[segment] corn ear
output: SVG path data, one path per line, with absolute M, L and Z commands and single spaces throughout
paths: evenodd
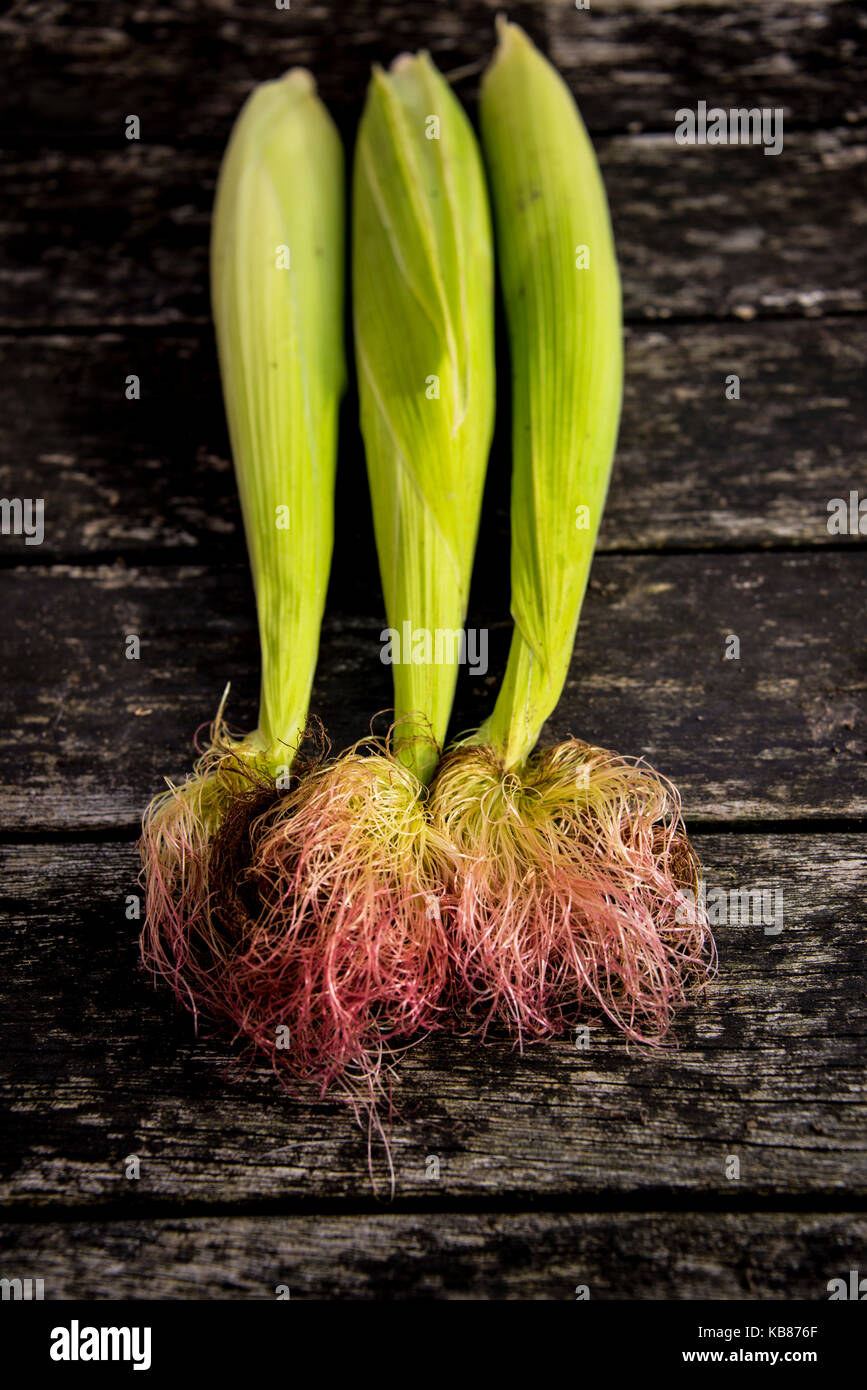
M 426 54 L 398 58 L 388 74 L 375 67 L 359 131 L 354 168 L 353 223 L 353 304 L 361 416 L 387 622 L 403 644 L 393 671 L 398 754 L 426 782 L 437 759 L 429 735 L 442 744 L 450 715 L 457 674 L 457 659 L 436 661 L 436 633 L 457 635 L 464 622 L 494 410 L 493 279 L 490 217 L 478 144 L 461 106 Z M 427 634 L 432 650 L 414 662 L 406 646 L 406 634 Z
M 515 628 L 505 677 L 493 714 L 478 736 L 494 745 L 509 766 L 523 761 L 532 749 L 565 684 L 610 475 L 618 428 L 622 387 L 622 340 L 620 283 L 605 190 L 589 137 L 567 86 L 517 25 L 499 21 L 499 47 L 481 85 L 482 142 L 494 203 L 498 257 L 511 346 L 513 419 L 511 602 Z
M 288 762 L 305 725 L 332 552 L 338 402 L 345 385 L 343 334 L 344 222 L 343 153 L 339 137 L 308 72 L 296 68 L 278 80 L 262 84 L 252 91 L 235 124 L 219 175 L 211 242 L 211 290 L 223 389 L 257 606 L 262 665 L 259 725 L 250 742 L 275 765 Z

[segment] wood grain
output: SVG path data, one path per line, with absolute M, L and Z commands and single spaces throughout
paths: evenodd
M 0 1226 L 4 1267 L 44 1278 L 46 1299 L 275 1299 L 280 1287 L 293 1299 L 523 1299 L 574 1300 L 580 1285 L 590 1299 L 676 1299 L 825 1300 L 829 1281 L 862 1264 L 867 1225 L 862 1214 L 673 1214 L 644 1212 L 568 1214 L 452 1214 L 446 1224 L 440 1215 L 331 1215 L 26 1224 Z
M 862 130 L 842 128 L 791 134 L 780 157 L 766 158 L 758 148 L 677 146 L 672 134 L 602 138 L 597 146 L 609 196 L 623 279 L 625 316 L 631 320 L 829 314 L 864 310 L 867 258 L 862 222 L 867 180 L 867 151 Z M 184 150 L 144 143 L 114 150 L 10 152 L 5 159 L 6 200 L 0 221 L 0 329 L 99 328 L 130 325 L 167 329 L 208 320 L 207 253 L 211 207 L 220 151 Z
M 863 474 L 861 400 L 867 358 L 867 323 L 854 317 L 758 325 L 669 324 L 628 330 L 623 420 L 609 499 L 599 541 L 599 551 L 839 543 L 828 531 L 827 501 L 857 488 Z M 0 538 L 0 561 L 37 564 L 117 557 L 145 560 L 167 550 L 197 561 L 245 561 L 236 486 L 230 463 L 211 332 L 181 338 L 107 334 L 90 337 L 0 338 L 0 495 L 45 498 L 47 537 L 39 548 L 12 537 Z M 343 411 L 337 505 L 338 553 L 357 555 L 360 569 L 375 572 L 370 512 L 355 398 L 350 394 Z M 505 399 L 492 456 L 476 569 L 478 585 L 487 585 L 494 603 L 506 598 L 503 556 L 508 552 L 510 450 Z M 127 401 L 124 384 L 129 373 L 140 376 L 141 400 Z M 732 372 L 740 378 L 740 400 L 727 400 L 725 382 Z M 508 366 L 503 362 L 500 385 L 506 395 Z
M 761 4 L 744 6 L 721 0 L 638 0 L 593 0 L 588 12 L 577 12 L 574 0 L 554 0 L 545 7 L 547 52 L 578 98 L 592 129 L 627 128 L 671 129 L 675 111 L 706 99 L 708 106 L 783 108 L 786 129 L 812 123 L 826 127 L 836 122 L 860 120 L 867 111 L 864 98 L 864 10 L 849 4 L 788 3 L 784 0 L 762 0 Z
M 9 78 L 0 85 L 0 120 L 9 140 L 121 142 L 125 114 L 138 113 L 148 141 L 178 144 L 220 139 L 253 81 L 268 79 L 297 63 L 312 67 L 327 101 L 347 128 L 356 119 L 373 61 L 386 63 L 402 51 L 427 47 L 444 73 L 470 70 L 457 86 L 472 101 L 481 69 L 491 57 L 498 0 L 472 0 L 459 6 L 432 6 L 424 0 L 357 0 L 336 12 L 327 4 L 293 0 L 289 11 L 255 0 L 141 0 L 132 8 L 91 0 L 84 10 L 72 0 L 19 0 L 0 21 L 0 40 Z M 550 0 L 546 3 L 510 3 L 509 17 L 524 24 L 570 79 L 592 130 L 671 129 L 676 108 L 705 98 L 711 105 L 783 107 L 787 124 L 829 124 L 865 116 L 864 10 L 857 4 L 764 2 L 749 7 L 726 0 L 673 0 L 639 5 L 632 0 L 594 0 L 588 10 L 577 11 L 573 0 Z
M 722 970 L 706 1004 L 681 1015 L 677 1051 L 646 1057 L 631 1050 L 606 1026 L 594 1027 L 586 1051 L 566 1040 L 531 1047 L 522 1058 L 503 1040 L 482 1048 L 470 1041 L 435 1035 L 411 1050 L 399 1069 L 392 1145 L 397 1200 L 418 1199 L 439 1207 L 488 1195 L 501 1205 L 534 1195 L 583 1205 L 594 1200 L 689 1203 L 689 1194 L 711 1195 L 738 1208 L 756 1196 L 827 1194 L 850 1202 L 867 1191 L 865 941 L 863 888 L 867 863 L 862 836 L 751 836 L 726 834 L 699 837 L 710 888 L 764 890 L 782 893 L 782 932 L 768 936 L 758 912 L 716 928 Z M 3 1098 L 0 1199 L 11 1206 L 110 1206 L 115 1215 L 140 1216 L 187 1204 L 371 1200 L 366 1139 L 339 1101 L 292 1100 L 263 1067 L 231 1066 L 238 1054 L 222 1039 L 194 1035 L 192 1021 L 136 972 L 137 923 L 126 919 L 127 896 L 136 893 L 137 860 L 131 845 L 87 843 L 2 845 L 2 904 L 11 925 L 0 940 Z M 388 1193 L 383 1155 L 376 1149 L 374 1170 L 383 1199 Z M 124 1161 L 132 1154 L 141 1159 L 141 1178 L 127 1181 Z M 427 1177 L 429 1156 L 439 1159 L 440 1178 Z M 740 1178 L 726 1176 L 730 1157 L 739 1159 Z
M 546 731 L 549 742 L 573 734 L 646 758 L 681 786 L 688 817 L 711 820 L 863 815 L 867 807 L 864 644 L 860 624 L 867 582 L 863 549 L 766 555 L 598 556 L 567 686 Z M 212 718 L 227 680 L 233 683 L 228 715 L 236 727 L 252 727 L 256 717 L 258 651 L 249 576 L 244 568 L 128 568 L 121 566 L 11 570 L 4 576 L 3 687 L 0 693 L 0 797 L 6 830 L 131 829 L 165 775 L 178 780 L 189 766 L 193 731 Z M 378 607 L 339 613 L 332 604 L 325 622 L 311 710 L 322 718 L 337 749 L 365 734 L 373 714 L 392 700 L 388 668 L 380 661 L 383 615 Z M 497 610 L 472 608 L 468 625 L 488 630 L 490 669 L 485 677 L 463 671 L 452 725 L 457 731 L 478 724 L 487 713 L 505 660 L 510 630 L 504 605 Z M 141 637 L 141 660 L 125 657 L 128 634 Z M 724 659 L 728 635 L 740 638 L 740 659 Z

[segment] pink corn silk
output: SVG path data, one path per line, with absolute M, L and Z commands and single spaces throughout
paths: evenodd
M 298 1066 L 327 1083 L 352 1065 L 379 1067 L 383 1046 L 440 1025 L 449 959 L 448 942 L 439 907 L 440 884 L 420 858 L 414 836 L 401 827 L 400 817 L 412 812 L 417 792 L 385 758 L 350 756 L 310 778 L 300 795 L 288 798 L 258 826 L 251 874 L 264 906 L 244 956 L 233 963 L 245 976 L 247 993 L 256 1000 L 256 1011 L 272 1022 L 283 1009 L 292 1021 L 293 1048 Z M 400 800 L 404 789 L 410 798 L 405 807 Z M 391 804 L 388 793 L 393 790 L 398 805 Z
M 658 1045 L 667 1035 L 675 1010 L 688 1001 L 691 987 L 708 978 L 715 966 L 715 948 L 705 919 L 683 891 L 697 887 L 697 864 L 684 834 L 677 791 L 654 772 L 574 740 L 532 756 L 522 777 L 503 771 L 491 750 L 458 749 L 433 795 L 435 820 L 438 794 L 444 803 L 455 850 L 452 883 L 456 916 L 452 944 L 459 1005 L 483 1037 L 493 1021 L 504 1023 L 522 1043 L 561 1033 L 590 1009 L 602 1011 L 632 1041 Z M 574 772 L 586 772 L 594 794 L 575 793 Z M 476 781 L 475 803 L 464 786 Z
M 413 836 L 402 832 L 388 841 L 392 780 L 400 813 L 401 781 L 411 788 L 411 775 L 384 759 L 354 757 L 315 772 L 243 826 L 246 838 L 233 826 L 233 853 L 224 854 L 228 823 L 209 847 L 193 819 L 179 815 L 166 824 L 145 823 L 142 840 L 147 909 L 141 949 L 146 966 L 166 981 L 186 1008 L 224 1023 L 296 1080 L 313 1082 L 323 1091 L 350 1072 L 365 1094 L 376 1094 L 395 1045 L 440 1025 L 450 951 L 439 905 L 441 883 L 417 859 Z

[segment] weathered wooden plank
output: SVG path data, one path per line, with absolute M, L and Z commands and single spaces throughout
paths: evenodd
M 440 1205 L 493 1193 L 502 1201 L 543 1194 L 576 1201 L 643 1193 L 650 1205 L 663 1193 L 715 1195 L 742 1207 L 758 1196 L 820 1194 L 846 1202 L 867 1192 L 867 1095 L 865 1091 L 865 844 L 857 835 L 753 836 L 700 836 L 710 890 L 759 889 L 782 894 L 781 932 L 767 935 L 757 912 L 716 927 L 722 972 L 706 1004 L 680 1017 L 679 1050 L 645 1058 L 604 1027 L 592 1030 L 589 1049 L 578 1050 L 567 1040 L 530 1047 L 522 1058 L 503 1041 L 484 1047 L 440 1034 L 414 1047 L 400 1065 L 392 1143 L 397 1197 Z M 370 1198 L 366 1138 L 340 1103 L 293 1101 L 264 1068 L 228 1067 L 234 1054 L 225 1040 L 193 1035 L 192 1021 L 136 972 L 136 923 L 125 919 L 127 895 L 135 892 L 136 858 L 131 844 L 5 844 L 0 881 L 8 927 L 0 939 L 0 1069 L 4 1076 L 0 1155 L 0 1201 L 17 1206 L 110 1204 L 115 1214 L 152 1215 L 171 1204 Z M 140 1158 L 140 1178 L 125 1177 L 131 1154 Z M 375 1151 L 377 1177 L 385 1177 L 381 1153 Z
M 785 554 L 722 554 L 597 557 L 567 688 L 547 731 L 550 740 L 572 733 L 649 759 L 680 785 L 688 816 L 723 822 L 733 818 L 860 815 L 867 809 L 862 618 L 867 575 L 863 549 Z M 0 799 L 6 831 L 131 827 L 164 776 L 183 776 L 195 728 L 212 717 L 227 679 L 234 685 L 228 714 L 238 728 L 255 721 L 258 655 L 249 579 L 244 569 L 113 567 L 16 569 L 4 575 L 3 688 L 0 694 Z M 332 604 L 325 625 L 312 706 L 340 748 L 366 733 L 371 715 L 391 702 L 389 670 L 381 661 L 383 620 L 372 575 L 341 564 L 338 582 L 346 606 Z M 468 623 L 489 633 L 489 672 L 462 672 L 452 727 L 466 730 L 486 717 L 504 664 L 510 629 L 503 586 L 497 607 L 472 604 Z M 140 660 L 125 659 L 127 634 L 141 637 Z M 729 635 L 740 639 L 740 659 L 723 659 Z
M 862 7 L 846 4 L 815 4 L 808 0 L 762 0 L 761 5 L 732 5 L 723 0 L 600 0 L 594 0 L 586 12 L 576 10 L 575 0 L 554 0 L 546 6 L 548 53 L 578 97 L 593 128 L 610 129 L 615 119 L 626 128 L 671 129 L 676 110 L 705 99 L 709 106 L 783 108 L 786 125 L 860 119 L 865 113 L 865 15 Z
M 0 86 L 0 121 L 9 139 L 121 141 L 125 114 L 139 114 L 146 139 L 175 143 L 212 139 L 226 128 L 252 81 L 265 79 L 297 63 L 313 67 L 327 100 L 347 123 L 356 117 L 373 61 L 387 62 L 402 50 L 428 47 L 444 72 L 475 66 L 459 89 L 472 97 L 494 44 L 493 19 L 500 0 L 478 0 L 458 6 L 432 6 L 421 0 L 353 0 L 351 7 L 294 0 L 289 10 L 249 0 L 143 0 L 131 9 L 100 0 L 83 7 L 68 0 L 17 4 L 0 22 L 0 39 L 9 77 Z M 509 16 L 525 24 L 572 81 L 591 129 L 670 128 L 677 107 L 705 98 L 710 104 L 782 107 L 790 123 L 826 123 L 864 115 L 864 14 L 860 5 L 769 0 L 748 8 L 725 0 L 634 4 L 634 0 L 596 0 L 583 12 L 570 0 L 549 0 L 549 4 L 512 3 Z
M 174 144 L 221 140 L 254 81 L 273 78 L 292 66 L 305 65 L 314 72 L 322 94 L 348 132 L 357 122 L 373 62 L 387 62 L 406 49 L 428 48 L 446 73 L 473 65 L 472 87 L 495 47 L 493 0 L 472 0 L 458 7 L 430 8 L 420 0 L 354 0 L 351 6 L 295 0 L 290 9 L 254 0 L 149 0 L 124 15 L 107 0 L 90 0 L 86 13 L 66 0 L 50 0 L 49 5 L 19 5 L 0 25 L 10 66 L 14 63 L 17 91 L 0 103 L 0 118 L 13 139 L 124 141 L 125 114 L 139 114 L 145 139 Z M 512 12 L 543 43 L 547 19 L 543 5 L 518 2 Z
M 828 499 L 847 496 L 862 483 L 863 425 L 859 414 L 867 359 L 867 322 L 855 317 L 759 325 L 672 324 L 628 330 L 625 404 L 615 470 L 599 543 L 600 551 L 840 541 L 828 534 Z M 187 551 L 191 559 L 244 560 L 240 516 L 226 438 L 212 338 L 207 329 L 199 336 L 161 339 L 112 334 L 89 337 L 0 338 L 0 496 L 44 498 L 47 534 L 40 548 L 6 536 L 0 542 L 0 556 L 22 562 L 75 561 L 114 553 L 132 559 L 166 549 Z M 355 554 L 372 564 L 370 514 L 355 402 L 349 398 L 344 412 L 337 514 L 338 554 Z M 479 576 L 499 572 L 508 537 L 509 445 L 505 411 L 493 453 L 477 566 Z M 124 384 L 129 373 L 139 375 L 142 400 L 127 401 Z M 732 372 L 740 378 L 740 400 L 726 399 L 725 382 Z
M 828 1283 L 862 1264 L 867 1224 L 862 1214 L 672 1213 L 568 1214 L 537 1213 L 196 1218 L 148 1221 L 28 1223 L 0 1226 L 6 1270 L 38 1271 L 50 1300 L 271 1299 L 278 1297 L 325 1299 L 345 1298 L 524 1299 L 573 1300 L 582 1285 L 591 1299 L 653 1300 L 722 1299 L 815 1301 L 828 1299 Z
M 864 309 L 867 257 L 861 222 L 867 184 L 867 150 L 860 131 L 845 129 L 791 134 L 780 157 L 766 158 L 758 148 L 677 146 L 673 134 L 605 138 L 597 143 L 608 188 L 623 275 L 625 314 L 631 319 L 831 313 Z M 0 328 L 112 327 L 128 324 L 166 327 L 208 320 L 207 244 L 219 151 L 184 151 L 144 143 L 110 151 L 49 151 L 6 158 L 6 199 L 0 221 Z

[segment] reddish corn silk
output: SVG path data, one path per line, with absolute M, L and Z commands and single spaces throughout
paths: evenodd
M 225 964 L 228 947 L 220 933 L 214 915 L 213 851 L 215 842 L 230 807 L 238 801 L 245 806 L 273 797 L 273 784 L 228 736 L 220 712 L 210 730 L 209 744 L 183 785 L 172 785 L 150 803 L 143 818 L 139 850 L 142 863 L 141 879 L 145 892 L 145 919 L 140 941 L 142 964 L 153 976 L 169 985 L 181 1003 L 196 1015 L 225 1016 Z
M 278 1023 L 290 1023 L 292 1042 L 285 1060 L 297 1076 L 317 1080 L 323 1089 L 351 1069 L 373 1081 L 395 1045 L 440 1025 L 450 952 L 439 902 L 445 887 L 441 854 L 425 811 L 426 794 L 414 774 L 391 757 L 384 745 L 378 752 L 352 750 L 337 761 L 316 770 L 267 810 L 251 828 L 251 853 L 244 886 L 255 894 L 257 913 L 231 966 L 249 1013 L 237 1025 L 268 1049 Z
M 442 1026 L 451 952 L 440 904 L 446 889 L 444 852 L 426 815 L 427 792 L 413 773 L 391 755 L 388 742 L 366 741 L 329 764 L 307 765 L 283 794 L 242 768 L 229 770 L 209 755 L 210 778 L 194 784 L 215 793 L 214 776 L 233 777 L 233 794 L 215 827 L 201 806 L 197 816 L 180 788 L 147 818 L 143 840 L 149 908 L 141 945 L 144 961 L 196 1015 L 220 1023 L 270 1061 L 284 1082 L 311 1084 L 320 1095 L 334 1085 L 383 1133 L 378 1113 L 389 1086 L 393 1060 L 415 1035 Z
M 470 1027 L 484 1034 L 494 1021 L 505 1024 L 521 1043 L 561 1033 L 589 1011 L 602 1013 L 634 1042 L 656 1045 L 666 1037 L 675 1011 L 714 970 L 715 950 L 699 900 L 700 869 L 684 832 L 676 789 L 650 769 L 574 739 L 530 755 L 522 770 L 507 771 L 490 747 L 460 746 L 445 757 L 430 792 L 430 818 L 452 847 L 451 891 L 454 908 L 452 951 L 460 1004 Z

